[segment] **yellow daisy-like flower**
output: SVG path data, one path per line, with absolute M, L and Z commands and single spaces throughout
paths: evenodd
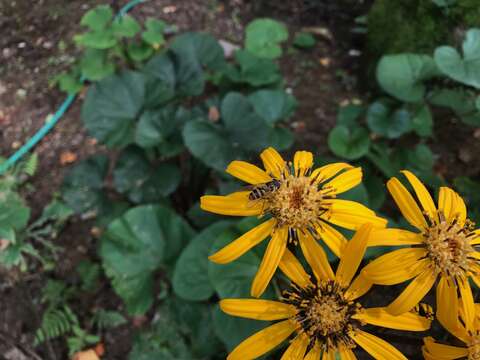
M 353 239 L 346 245 L 335 275 L 320 245 L 314 242 L 311 251 L 311 258 L 308 262 L 314 273 L 314 279 L 311 278 L 291 252 L 287 250 L 280 263 L 280 268 L 292 282 L 291 289 L 283 293 L 283 298 L 279 301 L 255 299 L 225 299 L 220 302 L 221 309 L 229 315 L 260 320 L 282 320 L 256 333 L 239 344 L 228 356 L 227 360 L 242 360 L 255 359 L 276 347 L 295 333 L 294 337 L 281 359 L 300 360 L 334 360 L 337 353 L 342 360 L 351 360 L 356 359 L 353 349 L 358 345 L 376 359 L 385 360 L 407 359 L 397 349 L 385 341 L 361 329 L 366 324 L 401 330 L 416 331 L 424 331 L 430 329 L 431 321 L 415 312 L 410 312 L 397 316 L 390 315 L 384 308 L 363 308 L 357 299 L 368 291 L 372 285 L 360 276 L 352 281 L 365 252 L 372 226 L 368 223 L 359 228 Z
M 460 302 L 456 296 L 450 300 L 450 314 L 449 318 L 439 319 L 443 327 L 465 344 L 465 346 L 454 346 L 438 343 L 431 337 L 424 338 L 424 345 L 422 349 L 425 360 L 442 360 L 461 359 L 476 360 L 480 359 L 480 304 L 474 304 L 473 301 L 469 302 Z M 473 312 L 473 314 L 468 314 L 468 312 Z
M 362 274 L 375 284 L 390 285 L 401 283 L 413 279 L 401 294 L 386 308 L 395 316 L 410 310 L 425 296 L 439 279 L 436 289 L 437 307 L 437 316 L 443 316 L 450 311 L 446 298 L 450 298 L 459 291 L 463 302 L 472 298 L 472 293 L 468 279 L 471 278 L 480 286 L 480 253 L 473 247 L 480 243 L 480 230 L 474 230 L 472 222 L 468 220 L 465 203 L 459 195 L 448 187 L 440 187 L 438 207 L 436 207 L 432 198 L 426 188 L 415 175 L 408 171 L 402 171 L 412 186 L 421 208 L 413 197 L 397 178 L 390 179 L 386 185 L 406 220 L 419 231 L 415 232 L 398 229 L 384 229 L 373 232 L 369 246 L 386 246 L 407 245 L 407 247 L 393 251 L 374 260 L 363 269 Z
M 386 220 L 376 216 L 373 211 L 356 202 L 346 200 L 336 199 L 336 195 L 347 191 L 360 183 L 362 176 L 361 168 L 355 168 L 345 163 L 334 163 L 319 168 L 312 171 L 313 161 L 312 153 L 304 151 L 295 152 L 293 164 L 287 163 L 275 149 L 269 147 L 260 154 L 265 170 L 244 161 L 233 161 L 226 170 L 229 174 L 252 185 L 253 190 L 236 192 L 226 196 L 202 196 L 200 208 L 218 214 L 236 216 L 267 216 L 268 220 L 246 233 L 208 258 L 215 263 L 224 264 L 233 261 L 271 235 L 271 239 L 252 285 L 251 294 L 257 298 L 265 291 L 283 256 L 288 242 L 299 244 L 307 258 L 316 239 L 321 238 L 338 257 L 347 243 L 345 237 L 329 224 L 333 224 L 349 229 L 355 230 L 362 224 L 369 222 L 381 228 L 386 227 Z

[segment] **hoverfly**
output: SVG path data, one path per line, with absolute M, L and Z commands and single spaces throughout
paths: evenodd
M 272 181 L 254 186 L 251 190 L 250 194 L 249 195 L 249 200 L 252 201 L 259 200 L 271 194 L 280 188 L 281 184 L 280 180 L 274 179 Z

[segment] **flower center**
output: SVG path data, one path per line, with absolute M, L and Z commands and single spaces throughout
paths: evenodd
M 441 272 L 448 276 L 454 276 L 465 274 L 469 269 L 471 263 L 476 260 L 468 255 L 476 250 L 469 243 L 475 235 L 473 232 L 474 225 L 471 221 L 467 220 L 463 226 L 456 221 L 450 222 L 446 221 L 442 213 L 439 213 L 440 222 L 432 222 L 429 228 L 423 233 L 425 245 L 428 252 L 428 256 L 435 265 L 438 272 Z
M 359 311 L 361 307 L 359 303 L 346 300 L 342 289 L 332 281 L 328 281 L 305 289 L 301 289 L 292 284 L 292 290 L 284 293 L 286 302 L 295 306 L 297 310 L 295 319 L 299 325 L 301 330 L 308 335 L 312 346 L 316 340 L 324 346 L 324 351 L 328 348 L 337 350 L 339 346 L 345 346 L 352 349 L 355 345 L 348 335 L 352 330 L 358 326 L 360 322 L 352 318 L 352 315 Z
M 480 360 L 480 338 L 478 335 L 471 338 L 473 339 L 470 342 L 468 349 L 469 353 L 468 354 L 468 360 Z
M 279 188 L 266 198 L 266 202 L 265 211 L 271 213 L 277 220 L 280 226 L 287 226 L 291 228 L 300 229 L 314 228 L 319 219 L 319 216 L 327 211 L 325 201 L 325 194 L 319 188 L 314 179 L 304 176 L 297 177 L 293 175 L 288 175 L 281 180 Z

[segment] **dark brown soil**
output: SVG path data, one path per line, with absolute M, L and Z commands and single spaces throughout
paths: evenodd
M 364 94 L 356 94 L 356 82 L 360 61 L 357 57 L 348 55 L 350 49 L 361 50 L 361 39 L 349 31 L 353 18 L 361 14 L 367 5 L 349 8 L 335 6 L 333 0 L 329 6 L 306 7 L 307 1 L 294 0 L 285 2 L 236 0 L 217 1 L 213 0 L 151 0 L 137 7 L 132 13 L 138 18 L 157 17 L 179 26 L 180 30 L 207 30 L 220 38 L 235 43 L 241 43 L 244 25 L 255 16 L 273 16 L 287 22 L 293 31 L 305 27 L 318 27 L 326 35 L 318 36 L 317 46 L 312 51 L 300 51 L 286 56 L 281 65 L 287 84 L 299 101 L 299 108 L 292 122 L 296 135 L 296 148 L 307 148 L 321 155 L 329 152 L 326 142 L 327 134 L 334 125 L 338 106 L 358 98 L 365 98 Z M 0 123 L 0 154 L 7 156 L 12 153 L 42 126 L 47 116 L 55 111 L 65 96 L 49 84 L 55 75 L 70 64 L 77 52 L 69 39 L 78 31 L 80 17 L 87 9 L 106 1 L 98 0 L 15 0 L 2 0 L 0 4 Z M 54 352 L 57 359 L 65 359 L 64 348 L 54 341 L 47 347 L 32 348 L 32 332 L 36 328 L 42 309 L 37 297 L 47 277 L 40 273 L 26 278 L 21 274 L 2 271 L 0 277 L 0 358 L 16 347 L 30 359 L 34 359 L 34 353 L 49 360 Z M 73 153 L 77 161 L 97 151 L 98 147 L 83 129 L 80 118 L 80 102 L 77 101 L 56 127 L 35 149 L 40 159 L 39 173 L 32 179 L 34 190 L 26 193 L 28 201 L 37 215 L 58 189 L 67 167 L 60 162 L 62 154 Z M 480 150 L 479 134 L 475 137 L 472 131 L 450 117 L 446 116 L 437 122 L 432 147 L 444 165 L 439 171 L 449 178 L 459 175 L 479 175 L 480 162 L 476 156 Z M 59 257 L 56 272 L 48 275 L 67 281 L 75 281 L 74 267 L 83 259 L 96 260 L 96 242 L 90 231 L 88 222 L 72 221 L 57 241 L 65 250 Z M 131 345 L 133 326 L 128 325 L 107 333 L 103 340 L 107 349 L 106 359 L 125 359 Z M 80 316 L 88 316 L 93 308 L 103 306 L 113 309 L 120 309 L 120 302 L 106 282 L 97 292 L 76 302 Z M 125 1 L 113 2 L 121 6 Z

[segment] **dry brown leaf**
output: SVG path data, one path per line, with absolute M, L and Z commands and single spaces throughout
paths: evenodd
M 90 350 L 82 351 L 83 352 L 78 352 L 73 356 L 72 360 L 101 360 L 95 351 L 96 350 L 91 349 Z
M 66 152 L 62 152 L 60 156 L 60 163 L 62 166 L 74 163 L 77 159 L 77 155 L 74 153 L 70 151 L 64 151 Z
M 208 117 L 210 121 L 215 122 L 217 122 L 220 118 L 220 113 L 217 107 L 213 106 L 210 106 L 209 109 Z

